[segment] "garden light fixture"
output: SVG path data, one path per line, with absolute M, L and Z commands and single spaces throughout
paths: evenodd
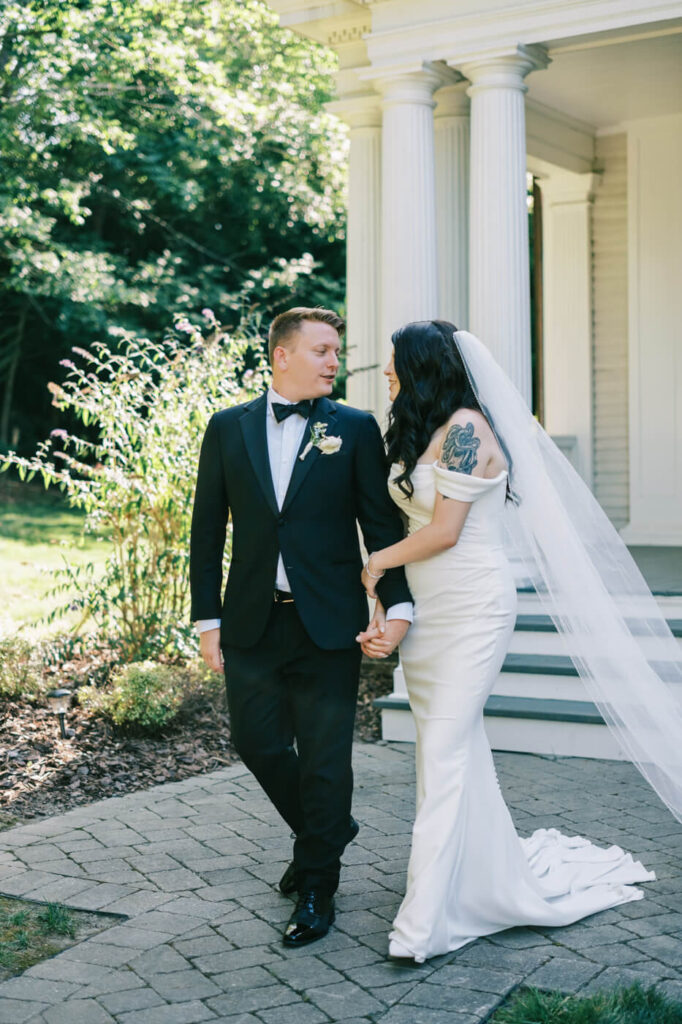
M 46 696 L 51 712 L 59 717 L 61 739 L 67 738 L 67 733 L 65 727 L 65 715 L 68 710 L 71 694 L 70 690 L 64 688 L 61 688 L 50 691 Z

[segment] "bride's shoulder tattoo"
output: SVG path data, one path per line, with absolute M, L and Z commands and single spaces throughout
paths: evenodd
M 471 474 L 478 463 L 477 452 L 481 443 L 480 438 L 476 436 L 473 422 L 469 422 L 464 426 L 456 423 L 449 428 L 444 441 L 441 456 L 441 461 L 448 470 Z

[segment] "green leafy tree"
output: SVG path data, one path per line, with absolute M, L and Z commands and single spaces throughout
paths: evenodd
M 25 451 L 54 419 L 43 384 L 53 376 L 55 361 L 75 343 L 111 340 L 111 328 L 160 337 L 170 314 L 208 306 L 219 311 L 222 321 L 235 325 L 246 311 L 267 317 L 274 306 L 293 301 L 341 306 L 343 293 L 345 133 L 323 107 L 331 92 L 331 53 L 278 27 L 276 15 L 259 0 L 70 0 L 5 0 L 0 11 L 0 147 L 4 174 L 0 190 L 0 386 L 0 443 L 16 442 L 18 430 Z
M 65 360 L 68 372 L 63 384 L 50 384 L 55 406 L 86 428 L 78 434 L 57 427 L 30 458 L 11 453 L 2 460 L 2 469 L 14 466 L 23 480 L 39 474 L 46 486 L 59 485 L 71 505 L 85 512 L 85 531 L 108 538 L 112 548 L 102 575 L 91 565 L 73 567 L 67 563 L 58 575 L 54 596 L 63 595 L 63 610 L 81 609 L 83 622 L 93 620 L 100 640 L 118 648 L 125 661 L 155 657 L 178 658 L 196 653 L 196 640 L 189 619 L 189 531 L 192 500 L 200 441 L 210 415 L 217 409 L 244 402 L 262 391 L 267 379 L 259 337 L 229 336 L 206 308 L 203 329 L 181 318 L 161 343 L 124 333 L 116 351 L 102 341 L 74 352 L 79 363 Z

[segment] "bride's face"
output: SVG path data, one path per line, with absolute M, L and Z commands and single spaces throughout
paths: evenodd
M 400 390 L 400 384 L 395 370 L 393 349 L 392 348 L 390 359 L 383 371 L 389 382 L 389 397 L 391 402 L 395 400 Z

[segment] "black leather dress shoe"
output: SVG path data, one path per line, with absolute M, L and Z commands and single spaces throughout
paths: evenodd
M 297 889 L 296 876 L 293 860 L 288 866 L 281 878 L 278 884 L 279 889 L 283 895 L 288 896 L 294 893 Z
M 283 936 L 283 944 L 290 947 L 303 946 L 326 935 L 335 918 L 334 901 L 333 897 L 318 890 L 307 890 L 299 894 L 295 909 L 288 923 Z
M 290 896 L 297 890 L 296 875 L 293 860 L 288 866 L 278 884 L 278 888 L 283 895 Z M 357 821 L 351 817 L 350 822 L 350 834 L 348 842 L 351 842 L 357 835 L 359 831 L 359 825 Z

